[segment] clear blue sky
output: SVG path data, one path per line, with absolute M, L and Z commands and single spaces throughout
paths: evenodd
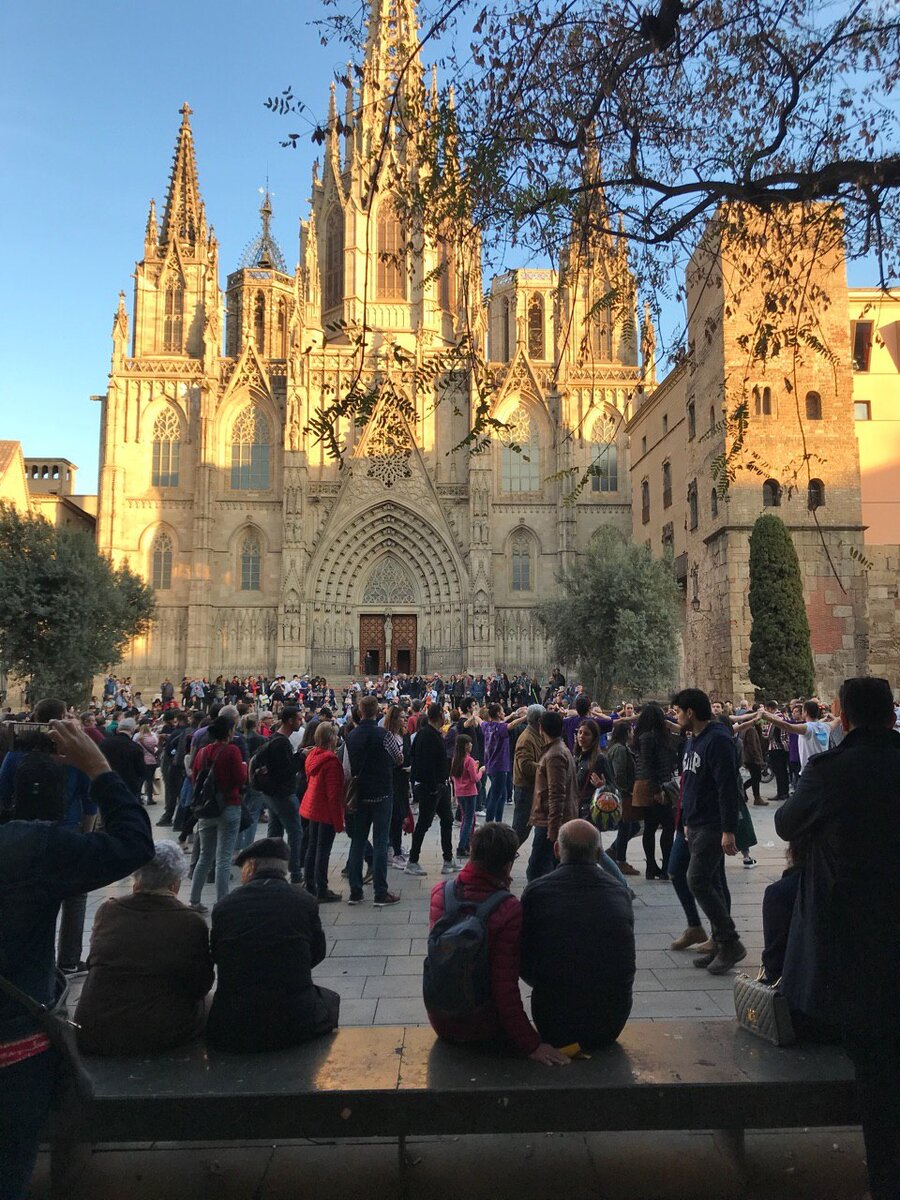
M 275 211 L 274 228 L 290 268 L 297 260 L 297 219 L 306 215 L 314 148 L 305 137 L 295 152 L 278 147 L 280 136 L 307 128 L 295 118 L 274 118 L 263 106 L 264 98 L 290 84 L 319 120 L 326 116 L 329 82 L 347 56 L 338 45 L 323 47 L 311 21 L 326 12 L 320 1 L 159 0 L 143 6 L 128 0 L 90 0 L 80 5 L 51 0 L 6 4 L 0 26 L 0 145 L 4 172 L 0 227 L 4 308 L 0 329 L 0 437 L 21 440 L 26 455 L 67 457 L 79 466 L 78 490 L 96 490 L 100 406 L 88 397 L 105 391 L 110 352 L 110 330 L 120 288 L 132 313 L 132 265 L 140 257 L 149 199 L 162 206 L 183 100 L 191 103 L 201 189 L 220 243 L 220 283 L 258 228 L 259 188 L 269 176 Z M 875 278 L 856 264 L 850 282 L 860 285 Z

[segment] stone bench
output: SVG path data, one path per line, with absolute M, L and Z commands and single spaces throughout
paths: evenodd
M 741 1031 L 732 1021 L 669 1021 L 629 1023 L 617 1044 L 564 1068 L 547 1068 L 526 1060 L 440 1043 L 429 1027 L 356 1027 L 341 1029 L 331 1037 L 280 1053 L 240 1056 L 217 1053 L 199 1042 L 153 1059 L 86 1059 L 95 1087 L 94 1099 L 77 1105 L 52 1133 L 54 1195 L 71 1198 L 76 1164 L 83 1170 L 84 1148 L 92 1143 L 321 1139 L 380 1137 L 399 1141 L 401 1171 L 406 1164 L 405 1139 L 411 1135 L 709 1129 L 720 1132 L 729 1149 L 742 1159 L 744 1129 L 857 1124 L 852 1066 L 839 1048 L 826 1046 L 773 1047 Z

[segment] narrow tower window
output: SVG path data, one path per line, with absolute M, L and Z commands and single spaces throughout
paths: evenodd
M 325 264 L 323 286 L 323 309 L 329 310 L 338 306 L 342 303 L 344 291 L 344 222 L 342 210 L 335 205 L 329 214 L 326 223 L 325 252 Z
M 160 488 L 177 487 L 179 482 L 180 446 L 180 421 L 173 409 L 167 406 L 156 418 L 153 427 L 151 486 Z
M 243 410 L 235 421 L 232 431 L 231 446 L 231 488 L 237 490 L 259 490 L 269 488 L 269 428 L 267 420 L 255 406 L 251 405 Z
M 540 296 L 536 295 L 530 299 L 528 311 L 528 353 L 530 358 L 537 361 L 543 360 L 545 356 L 544 319 L 544 305 Z
M 171 589 L 173 549 L 172 541 L 168 534 L 160 532 L 154 540 L 151 553 L 151 585 L 156 590 L 167 590 Z
M 166 284 L 164 308 L 164 328 L 163 345 L 164 351 L 179 353 L 183 350 L 183 333 L 184 289 L 180 282 L 175 280 L 171 280 Z
M 381 203 L 378 210 L 377 231 L 377 298 L 384 300 L 406 300 L 406 257 L 405 232 L 393 204 L 389 199 Z

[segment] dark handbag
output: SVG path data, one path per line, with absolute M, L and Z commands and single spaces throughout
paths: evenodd
M 0 989 L 14 1002 L 23 1007 L 37 1023 L 62 1061 L 67 1081 L 82 1098 L 91 1099 L 94 1093 L 93 1082 L 85 1069 L 77 1046 L 76 1031 L 78 1026 L 68 1018 L 68 982 L 60 975 L 63 986 L 62 991 L 52 1006 L 47 1006 L 35 1000 L 4 977 L 0 975 Z
M 796 1040 L 788 1001 L 778 989 L 780 980 L 772 984 L 764 982 L 761 973 L 755 980 L 744 974 L 738 974 L 734 982 L 734 1001 L 736 1018 L 742 1028 L 776 1046 L 791 1046 Z
M 663 798 L 663 802 L 673 806 L 677 804 L 680 796 L 680 780 L 676 771 L 669 779 L 664 781 L 661 789 Z

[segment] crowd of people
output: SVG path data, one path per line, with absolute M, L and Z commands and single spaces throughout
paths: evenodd
M 857 1070 L 873 1198 L 897 1197 L 900 952 L 887 879 L 897 860 L 900 741 L 897 711 L 886 680 L 848 680 L 832 710 L 815 699 L 754 707 L 715 701 L 697 688 L 682 689 L 665 704 L 623 702 L 606 711 L 556 672 L 548 683 L 497 673 L 487 677 L 359 680 L 336 698 L 324 680 L 246 680 L 182 681 L 180 703 L 168 679 L 147 707 L 125 681 L 107 679 L 103 697 L 77 715 L 53 697 L 36 702 L 25 729 L 6 711 L 7 751 L 0 767 L 0 978 L 48 1007 L 58 1001 L 66 973 L 87 971 L 75 1015 L 82 1050 L 103 1055 L 153 1054 L 200 1036 L 225 1053 L 279 1050 L 332 1031 L 339 1022 L 340 998 L 311 977 L 327 951 L 318 907 L 345 900 L 330 871 L 335 839 L 348 836 L 346 904 L 391 906 L 401 898 L 392 878 L 427 876 L 420 854 L 429 828 L 439 823 L 441 863 L 431 894 L 423 990 L 429 1019 L 439 1037 L 451 1043 L 490 1043 L 552 1067 L 616 1040 L 630 1015 L 635 968 L 632 875 L 673 887 L 687 922 L 671 949 L 694 953 L 693 965 L 714 975 L 729 972 L 747 956 L 732 913 L 724 860 L 737 854 L 752 868 L 752 805 L 766 805 L 758 786 L 766 766 L 776 781 L 776 829 L 789 845 L 788 870 L 765 891 L 763 969 L 788 999 L 802 1037 L 845 1042 Z M 41 1025 L 6 991 L 0 1001 L 0 1115 L 3 1200 L 23 1194 L 59 1064 Z M 87 894 L 131 873 L 132 893 L 105 901 L 95 916 L 86 962 L 82 957 Z M 522 900 L 511 891 L 514 862 L 528 855 Z M 156 804 L 165 839 L 154 843 L 147 808 Z M 628 862 L 629 845 L 639 837 L 644 871 Z M 216 903 L 210 914 L 202 896 L 207 881 L 215 883 Z M 530 1020 L 518 980 L 532 986 Z

